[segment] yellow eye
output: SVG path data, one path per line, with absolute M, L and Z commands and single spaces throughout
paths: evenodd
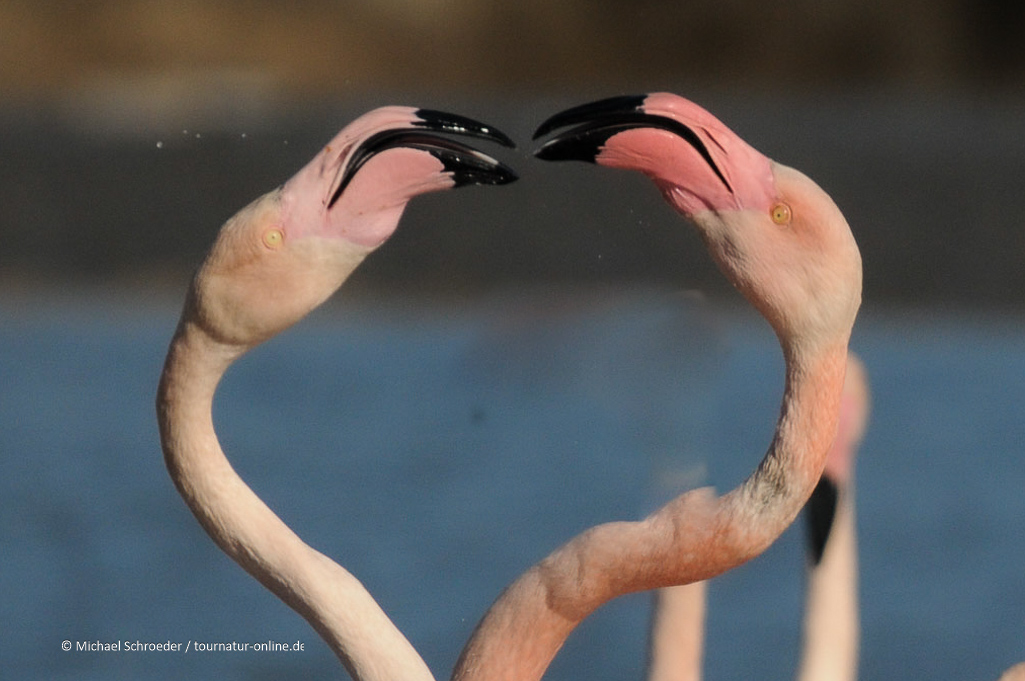
M 792 215 L 790 206 L 781 202 L 774 205 L 771 210 L 771 218 L 773 222 L 779 225 L 785 225 L 790 223 Z
M 272 228 L 264 233 L 263 238 L 263 242 L 266 247 L 273 250 L 277 250 L 283 245 L 284 239 L 284 234 L 280 229 Z

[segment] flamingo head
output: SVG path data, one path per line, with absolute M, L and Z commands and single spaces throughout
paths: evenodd
M 652 179 L 670 205 L 695 224 L 715 261 L 739 291 L 763 314 L 783 341 L 847 341 L 860 302 L 862 273 L 860 254 L 843 215 L 828 195 L 804 174 L 766 158 L 701 107 L 677 95 L 659 93 L 614 98 L 579 106 L 552 116 L 538 128 L 535 139 L 562 127 L 570 127 L 541 146 L 535 154 L 544 160 L 583 160 L 609 167 L 640 171 Z
M 308 164 L 282 186 L 261 197 L 226 221 L 193 282 L 187 310 L 204 330 L 219 341 L 250 347 L 290 326 L 333 294 L 360 262 L 394 232 L 407 202 L 416 195 L 468 184 L 504 184 L 517 179 L 512 170 L 491 157 L 438 133 L 473 136 L 513 147 L 512 141 L 498 130 L 468 118 L 432 110 L 385 106 L 363 115 L 339 132 Z

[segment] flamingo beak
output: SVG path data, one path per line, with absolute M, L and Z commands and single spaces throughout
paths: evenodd
M 627 130 L 645 128 L 662 129 L 674 134 L 690 144 L 707 164 L 729 193 L 733 193 L 733 189 L 703 140 L 693 128 L 674 118 L 645 112 L 644 106 L 649 95 L 635 95 L 609 98 L 571 108 L 551 116 L 538 127 L 534 135 L 535 140 L 560 128 L 574 126 L 546 142 L 534 153 L 537 158 L 551 161 L 576 160 L 594 163 L 610 138 Z
M 810 550 L 813 565 L 818 565 L 821 561 L 832 530 L 839 503 L 839 488 L 836 482 L 827 475 L 823 475 L 817 484 L 807 504 L 806 519 L 808 545 Z
M 336 185 L 327 204 L 328 210 L 334 205 L 360 168 L 373 156 L 387 149 L 401 147 L 416 149 L 427 152 L 437 158 L 451 175 L 455 186 L 472 185 L 500 185 L 515 181 L 519 177 L 512 169 L 495 159 L 469 146 L 438 134 L 442 133 L 484 139 L 511 148 L 516 146 L 509 137 L 493 126 L 460 115 L 429 109 L 418 109 L 406 126 L 384 129 L 365 138 L 348 156 L 335 181 Z

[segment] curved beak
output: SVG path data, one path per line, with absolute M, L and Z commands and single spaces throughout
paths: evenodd
M 694 129 L 676 119 L 646 112 L 643 108 L 648 95 L 610 97 L 609 98 L 571 108 L 551 116 L 540 125 L 533 136 L 535 140 L 559 128 L 577 126 L 552 138 L 536 151 L 534 155 L 543 160 L 577 160 L 593 162 L 611 137 L 630 129 L 649 128 L 661 129 L 673 133 L 691 145 L 705 161 L 730 193 L 733 189 L 710 153 L 708 148 Z
M 550 117 L 537 128 L 535 139 L 563 128 L 570 128 L 557 134 L 536 150 L 535 155 L 544 160 L 581 160 L 611 167 L 641 171 L 653 179 L 670 203 L 689 216 L 706 209 L 763 209 L 770 205 L 776 193 L 770 160 L 755 149 L 704 109 L 683 97 L 667 93 L 614 97 L 571 108 Z
M 338 160 L 340 167 L 333 183 L 327 205 L 328 210 L 335 204 L 359 169 L 373 156 L 387 149 L 403 147 L 425 151 L 441 161 L 446 172 L 450 173 L 455 187 L 469 184 L 488 185 L 500 185 L 515 181 L 518 177 L 515 171 L 499 161 L 467 145 L 438 134 L 460 135 L 488 140 L 507 147 L 516 147 L 511 139 L 495 127 L 460 115 L 429 109 L 417 109 L 411 111 L 408 117 L 395 126 L 387 127 L 367 135 L 353 148 L 343 148 Z

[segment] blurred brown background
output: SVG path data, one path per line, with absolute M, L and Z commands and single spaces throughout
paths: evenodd
M 112 78 L 190 87 L 212 78 L 240 77 L 241 85 L 318 95 L 387 88 L 516 88 L 532 92 L 593 82 L 613 88 L 640 81 L 686 77 L 698 83 L 763 88 L 886 84 L 904 87 L 1020 86 L 1025 68 L 1025 4 L 1012 0 L 736 0 L 523 0 L 514 3 L 473 0 L 406 0 L 273 2 L 266 0 L 131 0 L 82 2 L 71 0 L 6 0 L 0 7 L 2 87 L 7 97 L 32 97 L 103 85 Z
M 1025 52 L 1025 3 L 1008 0 L 773 0 L 644 0 L 483 2 L 479 0 L 271 1 L 130 0 L 101 2 L 6 0 L 0 5 L 0 279 L 6 285 L 70 286 L 85 283 L 180 284 L 222 221 L 248 200 L 283 181 L 350 119 L 373 106 L 396 103 L 454 110 L 492 122 L 520 141 L 519 151 L 488 150 L 520 170 L 522 181 L 504 189 L 472 189 L 415 200 L 397 237 L 359 273 L 358 284 L 369 288 L 465 291 L 544 282 L 650 282 L 702 288 L 722 285 L 697 241 L 639 177 L 532 161 L 530 135 L 537 122 L 561 107 L 614 94 L 668 89 L 697 100 L 769 155 L 807 171 L 838 199 L 863 247 L 867 300 L 1017 306 L 1025 285 Z

